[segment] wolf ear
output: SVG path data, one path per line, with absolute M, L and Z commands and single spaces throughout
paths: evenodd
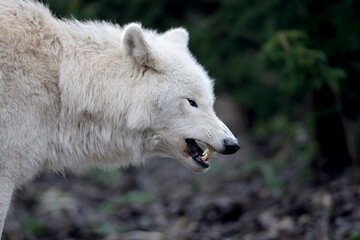
M 150 67 L 154 67 L 154 61 L 153 54 L 145 38 L 140 24 L 132 23 L 125 27 L 125 29 L 122 38 L 122 48 L 127 56 L 129 56 L 133 57 L 136 61 L 138 63 L 142 65 Z
M 174 28 L 176 29 L 167 30 L 169 31 L 165 32 L 163 36 L 170 41 L 176 43 L 185 47 L 189 46 L 188 45 L 189 38 L 189 34 L 186 29 L 182 28 Z

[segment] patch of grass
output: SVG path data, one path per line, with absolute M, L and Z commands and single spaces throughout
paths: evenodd
M 216 175 L 221 174 L 227 172 L 230 168 L 231 170 L 232 165 L 223 161 L 219 161 L 218 159 L 213 159 L 215 160 L 211 161 L 211 167 L 209 171 L 209 175 Z
M 254 160 L 250 161 L 241 168 L 240 173 L 241 177 L 246 178 L 252 175 L 257 173 L 261 174 L 266 184 L 269 188 L 274 196 L 278 197 L 282 195 L 284 185 L 280 178 L 278 176 L 283 169 L 285 168 L 286 164 L 282 161 L 278 161 L 274 160 L 267 162 L 265 162 L 257 160 Z
M 104 221 L 100 223 L 98 227 L 97 225 L 97 232 L 102 233 L 100 234 L 108 235 L 114 232 L 114 228 L 109 222 L 105 221 Z
M 281 196 L 283 188 L 283 184 L 278 177 L 277 178 L 278 173 L 273 165 L 267 164 L 263 164 L 261 167 L 261 172 L 266 184 L 270 189 L 273 195 L 277 197 Z
M 360 240 L 360 228 L 357 232 L 352 235 L 351 240 Z
M 21 228 L 23 232 L 31 233 L 31 235 L 40 236 L 44 235 L 46 228 L 45 224 L 41 221 L 40 220 L 27 216 L 21 223 Z
M 95 181 L 103 186 L 105 186 L 108 188 L 113 188 L 117 186 L 118 186 L 119 182 L 121 182 L 122 178 L 122 171 L 119 169 L 93 169 L 88 171 L 88 172 L 95 180 Z
M 100 211 L 104 212 L 105 213 L 109 213 L 113 211 L 119 207 L 123 205 L 134 204 L 146 204 L 150 203 L 154 200 L 154 196 L 151 192 L 136 190 L 135 191 L 131 191 L 120 196 L 114 199 L 102 203 L 99 207 Z
M 309 144 L 305 147 L 303 149 L 299 150 L 299 154 L 301 154 L 302 158 L 301 165 L 302 163 L 302 173 L 300 176 L 300 177 L 299 181 L 303 183 L 307 182 L 314 177 L 314 173 L 311 165 L 315 156 L 316 152 L 316 150 L 318 147 L 316 143 L 309 142 Z
M 241 167 L 240 172 L 240 177 L 245 178 L 247 178 L 252 175 L 260 172 L 261 165 L 262 163 L 260 161 L 256 160 L 249 160 Z
M 146 191 L 142 191 L 136 190 L 138 191 L 132 191 L 126 194 L 120 198 L 120 203 L 123 204 L 136 203 L 141 204 L 145 204 L 149 203 L 154 199 L 154 195 L 151 193 Z

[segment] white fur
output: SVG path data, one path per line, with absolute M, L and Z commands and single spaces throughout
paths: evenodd
M 0 236 L 13 189 L 17 186 L 27 181 L 44 169 L 62 171 L 67 169 L 76 170 L 92 167 L 138 165 L 151 156 L 163 156 L 175 158 L 193 171 L 203 171 L 186 153 L 185 138 L 194 138 L 207 143 L 217 149 L 221 150 L 224 138 L 234 136 L 216 116 L 213 110 L 214 97 L 213 92 L 213 84 L 207 74 L 191 55 L 187 47 L 188 33 L 184 28 L 173 29 L 163 34 L 144 29 L 138 23 L 132 23 L 123 27 L 103 22 L 79 22 L 75 20 L 60 20 L 53 17 L 47 8 L 41 4 L 28 0 L 0 0 Z M 195 100 L 199 108 L 194 108 L 188 103 L 187 98 Z

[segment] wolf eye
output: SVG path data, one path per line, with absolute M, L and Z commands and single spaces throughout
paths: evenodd
M 192 107 L 198 107 L 197 103 L 193 100 L 189 99 L 187 99 L 189 103 Z

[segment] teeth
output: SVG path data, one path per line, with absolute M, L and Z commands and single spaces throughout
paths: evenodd
M 206 148 L 203 153 L 201 157 L 201 160 L 205 162 L 206 162 L 210 159 L 212 155 L 215 150 L 208 145 L 206 145 Z

